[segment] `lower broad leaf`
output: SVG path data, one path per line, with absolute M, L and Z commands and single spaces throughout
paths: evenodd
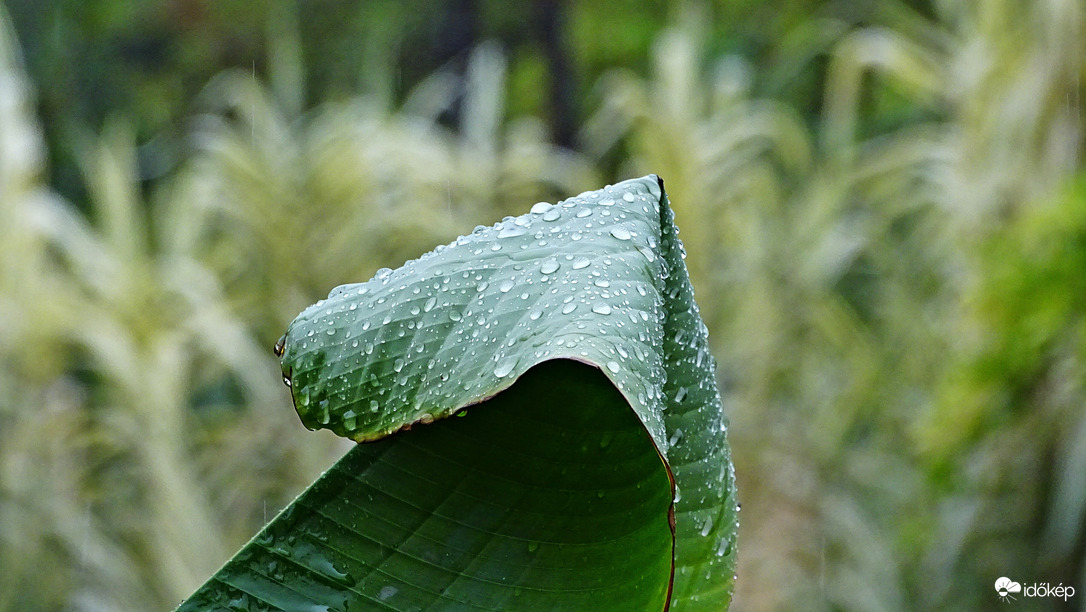
M 548 361 L 528 371 L 511 388 L 457 416 L 354 448 L 180 608 L 184 610 L 661 610 L 665 606 L 671 575 L 673 540 L 667 517 L 672 495 L 668 475 L 645 430 L 617 390 L 598 370 L 575 361 Z

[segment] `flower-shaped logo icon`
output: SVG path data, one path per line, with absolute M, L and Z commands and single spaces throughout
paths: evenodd
M 1012 595 L 1014 593 L 1019 593 L 1023 590 L 1021 584 L 1006 577 L 1001 577 L 995 581 L 995 589 L 1000 599 L 1006 602 L 1015 599 Z

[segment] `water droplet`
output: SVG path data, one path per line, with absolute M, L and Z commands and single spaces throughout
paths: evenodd
M 547 260 L 541 265 L 540 270 L 543 274 L 552 274 L 558 270 L 560 266 L 560 264 L 554 260 Z
M 602 315 L 609 315 L 612 310 L 610 306 L 605 303 L 601 302 L 593 305 L 592 308 L 592 312 Z
M 502 378 L 509 375 L 518 363 L 518 357 L 514 356 L 510 356 L 500 361 L 494 369 L 494 375 L 499 378 Z
M 585 268 L 589 266 L 591 262 L 588 258 L 584 257 L 580 257 L 575 260 L 572 265 L 573 269 L 577 270 Z
M 613 199 L 609 198 L 605 198 L 598 203 L 602 206 L 612 206 L 616 203 Z
M 628 240 L 631 238 L 631 234 L 627 228 L 620 226 L 614 226 L 610 231 L 611 235 L 617 239 L 622 240 Z
M 683 433 L 681 429 L 676 429 L 672 434 L 669 440 L 669 446 L 676 446 L 683 437 Z
M 534 214 L 540 214 L 544 213 L 552 208 L 552 204 L 545 202 L 538 202 L 531 207 L 530 212 Z
M 517 227 L 506 227 L 499 231 L 498 236 L 500 238 L 510 238 L 523 235 L 527 232 L 526 231 Z
M 675 403 L 680 403 L 684 400 L 687 395 L 688 391 L 687 391 L 686 387 L 680 387 L 676 393 L 675 398 Z
M 593 211 L 589 208 L 581 208 L 576 214 L 576 218 L 583 218 L 591 215 Z
M 377 596 L 380 601 L 385 601 L 396 595 L 398 593 L 398 589 L 395 586 L 387 585 L 381 588 Z
M 436 303 L 436 297 L 431 296 L 425 303 L 423 307 L 423 312 L 429 312 L 433 308 Z
M 606 365 L 609 370 L 613 373 L 617 373 L 620 369 L 620 365 L 614 361 L 609 361 Z
M 451 321 L 456 322 L 461 320 L 462 316 L 460 312 L 456 311 L 450 311 L 448 315 Z
M 574 311 L 576 307 L 575 303 L 572 302 L 567 304 L 563 307 L 561 312 L 564 314 L 569 314 Z
M 707 517 L 702 526 L 699 534 L 703 537 L 707 536 L 710 532 L 713 525 L 713 521 L 711 516 Z
M 544 213 L 542 217 L 544 221 L 552 222 L 557 220 L 561 218 L 561 212 L 557 209 L 551 209 Z
M 394 362 L 393 367 L 394 371 L 398 373 L 402 370 L 405 364 L 404 360 L 401 358 L 397 358 Z
M 377 412 L 379 409 L 379 403 L 375 400 L 371 400 L 370 403 L 370 408 L 371 412 Z
M 500 283 L 499 287 L 499 291 L 503 293 L 507 293 L 509 291 L 515 286 L 515 282 L 511 279 L 506 279 Z
M 628 192 L 625 192 L 622 197 L 625 202 L 631 203 L 635 201 L 635 197 L 632 193 Z

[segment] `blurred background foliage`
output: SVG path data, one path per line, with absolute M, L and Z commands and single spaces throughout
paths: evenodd
M 0 19 L 0 563 L 0 610 L 150 610 L 174 607 L 347 447 L 336 438 L 301 430 L 269 348 L 296 313 L 340 283 L 360 281 L 499 217 L 623 178 L 656 172 L 665 178 L 689 254 L 687 260 L 720 365 L 743 508 L 736 610 L 989 609 L 996 577 L 1076 586 L 1072 607 L 1086 610 L 1086 174 L 1083 164 L 1086 9 L 1079 0 L 651 1 L 536 0 L 515 11 L 499 0 L 407 1 L 7 0 Z

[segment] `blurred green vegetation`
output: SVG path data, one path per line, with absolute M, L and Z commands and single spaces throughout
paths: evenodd
M 524 207 L 652 171 L 664 176 L 689 253 L 687 261 L 721 369 L 742 502 L 737 609 L 877 610 L 991 608 L 995 578 L 1076 586 L 1075 608 L 1086 598 L 1086 178 L 1083 166 L 1086 10 L 1079 0 L 962 0 L 838 2 L 536 2 L 524 19 L 497 1 L 263 2 L 10 0 L 0 22 L 0 563 L 0 610 L 149 610 L 173 607 L 347 447 L 340 440 L 301 430 L 269 348 L 295 314 L 338 284 L 360 280 Z

